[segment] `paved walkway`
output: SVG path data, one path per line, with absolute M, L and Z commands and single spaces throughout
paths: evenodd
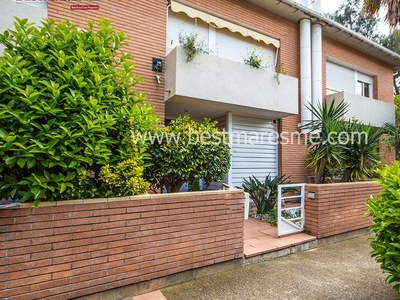
M 381 271 L 379 266 L 370 256 L 370 247 L 366 237 L 361 237 L 304 252 L 300 252 L 258 264 L 238 268 L 234 270 L 205 277 L 160 290 L 167 300 L 281 300 L 321 299 L 344 300 L 389 300 L 396 299 L 397 295 L 390 287 L 384 284 L 385 275 Z
M 265 221 L 261 221 L 253 218 L 244 221 L 244 256 L 248 258 L 284 249 L 316 240 L 316 237 L 303 233 L 299 233 L 286 236 L 280 238 L 278 237 L 277 228 L 272 226 Z

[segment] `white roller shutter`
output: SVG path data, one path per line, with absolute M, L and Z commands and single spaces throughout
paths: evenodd
M 216 46 L 215 55 L 224 58 L 235 61 L 243 63 L 244 59 L 247 55 L 249 51 L 255 50 L 257 54 L 262 53 L 266 65 L 268 65 L 268 69 L 274 69 L 275 53 L 275 48 L 271 45 L 267 46 L 263 43 L 257 42 L 250 38 L 246 38 L 237 33 L 230 32 L 228 29 L 218 29 L 216 32 Z
M 209 36 L 208 24 L 199 19 L 193 19 L 182 13 L 177 13 L 169 11 L 168 17 L 167 40 L 167 48 L 174 48 L 179 45 L 179 34 L 188 36 L 194 33 L 198 33 L 198 41 L 202 41 L 207 49 Z
M 348 92 L 354 94 L 356 89 L 355 86 L 355 71 L 351 69 L 345 67 L 328 61 L 326 64 L 326 75 L 327 81 L 326 85 L 327 89 L 333 90 L 339 92 L 343 91 Z
M 232 120 L 231 132 L 230 132 L 232 147 L 232 156 L 231 179 L 230 185 L 236 187 L 241 187 L 243 179 L 248 177 L 254 175 L 262 182 L 267 175 L 276 176 L 277 172 L 278 153 L 277 148 L 278 139 L 276 125 L 273 120 L 264 119 L 245 116 L 233 115 Z

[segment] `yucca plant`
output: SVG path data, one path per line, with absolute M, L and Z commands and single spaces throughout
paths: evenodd
M 348 138 L 347 143 L 342 147 L 343 151 L 343 155 L 341 157 L 341 161 L 345 171 L 341 180 L 342 182 L 355 181 L 360 181 L 373 178 L 375 174 L 375 170 L 379 167 L 380 159 L 378 149 L 380 141 L 380 138 L 382 131 L 374 128 L 370 125 L 361 124 L 356 120 L 344 123 L 343 132 L 346 132 Z
M 400 158 L 400 126 L 396 121 L 396 124 L 390 123 L 385 123 L 382 128 L 387 135 L 384 141 L 385 141 L 386 145 L 388 149 L 392 149 L 394 148 L 396 152 L 396 159 L 399 160 Z
M 245 192 L 249 193 L 250 197 L 254 202 L 257 208 L 257 214 L 265 214 L 272 210 L 276 205 L 278 197 L 278 185 L 283 184 L 292 183 L 288 178 L 290 177 L 285 175 L 272 177 L 269 173 L 265 179 L 265 180 L 262 184 L 254 175 L 250 176 L 248 180 L 244 178 L 243 181 L 242 187 Z
M 315 119 L 302 126 L 301 129 L 309 130 L 313 138 L 308 140 L 310 149 L 307 158 L 307 167 L 313 167 L 315 174 L 315 183 L 319 183 L 323 182 L 324 173 L 328 171 L 333 170 L 336 165 L 340 165 L 341 156 L 343 150 L 341 145 L 336 144 L 335 135 L 331 133 L 337 133 L 341 131 L 341 123 L 346 112 L 347 112 L 348 104 L 343 101 L 336 105 L 334 100 L 329 104 L 325 102 L 316 106 L 311 105 L 307 108 L 314 114 Z

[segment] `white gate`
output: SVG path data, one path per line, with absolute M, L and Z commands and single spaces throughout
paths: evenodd
M 301 232 L 304 230 L 305 216 L 304 206 L 305 184 L 303 183 L 301 184 L 290 184 L 278 185 L 278 236 Z

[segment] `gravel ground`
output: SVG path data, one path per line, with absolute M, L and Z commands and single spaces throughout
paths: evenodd
M 390 300 L 398 298 L 397 293 L 392 290 L 390 286 L 384 284 L 385 274 L 382 274 L 380 267 L 370 256 L 371 250 L 368 239 L 372 236 L 367 236 L 336 243 L 304 252 L 297 253 L 258 264 L 238 268 L 234 270 L 220 273 L 173 286 L 161 290 L 167 300 L 245 300 L 259 300 L 302 299 L 306 300 L 323 299 L 329 299 Z

